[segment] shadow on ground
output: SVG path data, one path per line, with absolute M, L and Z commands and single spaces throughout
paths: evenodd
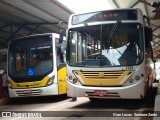
M 65 95 L 61 95 L 49 96 L 43 96 L 29 97 L 15 98 L 9 99 L 8 102 L 9 105 L 13 105 L 28 104 L 32 104 L 47 103 L 51 103 L 58 102 L 69 98 L 67 96 L 65 93 Z

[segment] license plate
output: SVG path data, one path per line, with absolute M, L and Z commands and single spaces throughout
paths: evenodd
M 96 95 L 102 96 L 107 95 L 107 91 L 105 90 L 95 90 L 94 93 Z
M 24 90 L 23 92 L 26 94 L 28 94 L 32 93 L 32 90 Z

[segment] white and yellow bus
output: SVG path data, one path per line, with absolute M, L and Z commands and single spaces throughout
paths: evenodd
M 55 95 L 66 94 L 66 72 L 65 57 L 65 53 L 66 41 L 61 39 L 59 39 L 61 35 L 54 33 L 49 33 L 45 34 L 40 34 L 22 37 L 10 41 L 8 51 L 8 68 L 9 90 L 9 96 L 10 98 L 19 97 L 40 96 L 46 96 Z
M 114 10 L 110 10 L 93 12 L 78 14 L 74 14 L 70 16 L 68 25 L 67 36 L 67 49 L 66 53 L 67 73 L 67 95 L 71 97 L 89 97 L 90 100 L 97 100 L 94 98 L 107 98 L 130 99 L 143 99 L 147 95 L 148 91 L 152 84 L 152 82 L 155 78 L 155 74 L 154 70 L 150 65 L 154 63 L 153 57 L 153 51 L 151 46 L 152 34 L 151 28 L 148 27 L 146 17 L 144 17 L 142 11 L 139 9 L 116 9 Z

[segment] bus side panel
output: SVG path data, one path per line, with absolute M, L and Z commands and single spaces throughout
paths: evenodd
M 61 94 L 66 94 L 66 66 L 64 65 L 60 65 L 58 69 L 58 93 Z

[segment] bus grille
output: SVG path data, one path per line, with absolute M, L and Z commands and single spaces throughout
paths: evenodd
M 112 72 L 114 71 L 99 72 L 93 72 L 87 71 L 89 72 L 82 72 L 82 75 L 86 78 L 99 79 L 116 79 L 120 77 L 124 72 L 125 71 L 116 71 Z
M 37 96 L 41 95 L 42 91 L 43 90 L 38 89 L 36 90 L 32 90 L 32 92 L 31 93 L 27 93 L 23 92 L 26 90 L 20 90 L 16 91 L 16 93 L 19 97 L 32 96 Z
M 96 86 L 94 87 L 103 86 L 115 86 L 119 87 L 117 86 L 122 86 L 131 75 L 134 72 L 132 71 L 127 71 L 121 70 L 123 71 L 73 71 L 73 72 L 81 84 L 85 86 Z

